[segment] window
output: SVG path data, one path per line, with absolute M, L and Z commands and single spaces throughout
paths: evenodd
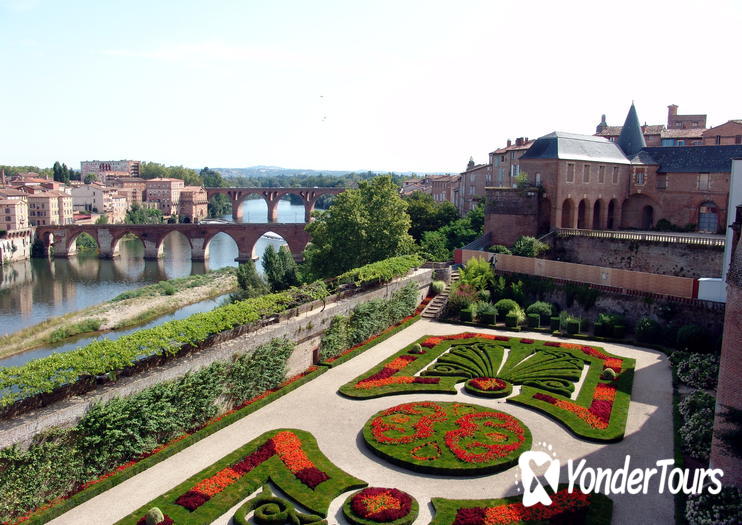
M 570 183 L 574 182 L 575 170 L 575 165 L 572 163 L 568 163 L 567 166 L 566 182 Z
M 674 144 L 674 140 L 672 139 L 662 139 L 661 144 L 664 147 L 673 146 Z
M 613 167 L 612 179 L 612 183 L 614 184 L 618 184 L 619 180 L 619 176 L 618 167 L 616 166 Z
M 716 145 L 720 145 L 721 143 L 721 136 L 719 135 L 718 134 L 715 138 L 715 143 Z
M 541 175 L 538 171 L 535 175 L 535 182 L 536 186 L 541 186 Z
M 599 166 L 598 181 L 598 183 L 603 184 L 605 181 L 605 166 Z
M 585 164 L 584 166 L 583 164 L 583 183 L 589 183 L 590 181 L 590 166 L 589 164 Z
M 656 179 L 656 188 L 659 189 L 666 189 L 667 187 L 667 175 L 665 174 L 657 174 Z
M 735 138 L 735 144 L 742 144 L 742 135 L 736 135 Z
M 645 183 L 645 173 L 644 169 L 637 169 L 635 173 L 635 184 L 638 185 L 644 185 Z
M 494 163 L 496 167 L 500 165 L 500 157 L 495 157 L 495 163 Z
M 502 187 L 504 184 L 504 168 L 502 167 L 500 167 L 498 171 L 498 180 L 497 182 L 498 186 Z
M 709 174 L 707 173 L 699 173 L 698 180 L 698 189 L 701 190 L 708 190 L 709 188 Z
M 505 161 L 505 155 L 501 155 L 500 159 L 502 163 L 503 162 Z
M 517 159 L 516 158 L 516 151 L 511 151 L 511 160 Z
M 686 141 L 678 139 L 680 140 L 677 140 L 677 146 L 684 146 Z

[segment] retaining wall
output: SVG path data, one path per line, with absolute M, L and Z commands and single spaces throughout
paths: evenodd
M 218 361 L 227 361 L 238 355 L 249 353 L 257 347 L 275 338 L 286 337 L 296 342 L 297 346 L 287 363 L 287 378 L 305 370 L 315 362 L 317 349 L 322 335 L 335 315 L 346 315 L 356 306 L 375 298 L 386 298 L 410 282 L 417 282 L 419 289 L 418 304 L 427 294 L 434 270 L 428 269 L 419 269 L 409 275 L 382 286 L 358 293 L 342 294 L 328 298 L 324 306 L 320 300 L 300 307 L 295 311 L 290 311 L 258 324 L 240 327 L 220 334 L 211 339 L 208 347 L 200 348 L 180 357 L 167 360 L 132 376 L 121 378 L 115 382 L 97 386 L 94 390 L 81 395 L 60 400 L 42 408 L 32 410 L 0 422 L 0 449 L 13 444 L 28 445 L 35 435 L 52 427 L 74 425 L 84 414 L 91 404 L 117 397 L 132 395 L 161 382 L 177 378 Z

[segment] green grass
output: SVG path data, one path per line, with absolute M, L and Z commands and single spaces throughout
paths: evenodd
M 422 402 L 400 405 L 375 413 L 363 427 L 363 436 L 366 444 L 372 452 L 391 463 L 414 471 L 442 475 L 469 476 L 499 472 L 516 465 L 520 454 L 531 448 L 531 432 L 523 422 L 507 414 L 482 406 L 463 403 L 437 402 Z M 458 457 L 448 444 L 448 435 L 463 428 L 461 419 L 470 414 L 479 415 L 468 421 L 476 427 L 461 436 L 457 443 L 461 454 L 468 454 L 477 458 L 470 461 Z M 495 446 L 515 444 L 522 440 L 517 448 L 502 455 L 485 459 L 482 450 L 485 446 L 472 446 L 471 441 Z M 522 432 L 520 437 L 500 424 L 499 417 L 511 418 L 518 423 Z M 374 433 L 375 424 L 389 426 L 383 433 L 384 438 L 404 440 L 398 443 L 381 441 Z M 431 417 L 432 434 L 423 433 L 418 426 L 425 417 Z M 395 420 L 400 416 L 409 418 L 407 423 Z M 503 435 L 492 439 L 489 432 Z M 409 440 L 417 432 L 420 436 Z M 508 436 L 504 441 L 501 436 Z
M 212 522 L 269 480 L 274 483 L 293 499 L 309 510 L 322 516 L 326 516 L 329 505 L 335 497 L 350 489 L 366 487 L 367 483 L 346 473 L 337 467 L 321 452 L 315 439 L 310 433 L 295 429 L 277 429 L 265 433 L 234 451 L 119 521 L 116 525 L 134 525 L 151 507 L 157 507 L 172 518 L 175 523 L 186 523 L 194 525 L 206 525 Z M 291 431 L 299 437 L 304 451 L 318 469 L 330 477 L 312 489 L 300 481 L 284 464 L 278 456 L 274 455 L 237 480 L 192 512 L 175 503 L 176 499 L 188 491 L 197 483 L 216 474 L 223 469 L 241 460 L 278 433 L 284 431 Z
M 226 275 L 235 275 L 235 269 L 231 267 L 227 267 L 211 272 L 183 277 L 160 282 L 124 292 L 111 299 L 111 302 L 117 302 L 129 299 L 143 297 L 152 297 L 166 295 L 172 295 L 183 290 L 196 287 L 209 285 L 214 281 Z
M 93 318 L 70 325 L 63 326 L 53 331 L 49 337 L 49 343 L 54 344 L 74 336 L 87 333 L 96 332 L 100 329 L 102 322 L 100 319 Z

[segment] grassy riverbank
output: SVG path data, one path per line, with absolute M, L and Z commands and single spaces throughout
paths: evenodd
M 214 272 L 165 281 L 155 284 L 133 289 L 123 293 L 109 301 L 61 316 L 52 318 L 14 333 L 0 337 L 0 357 L 5 357 L 48 344 L 58 344 L 78 335 L 126 328 L 148 322 L 156 318 L 176 311 L 185 306 L 231 292 L 238 288 L 234 268 L 225 268 Z

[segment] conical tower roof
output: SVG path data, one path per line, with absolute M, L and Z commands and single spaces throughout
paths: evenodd
M 637 154 L 641 149 L 646 147 L 646 143 L 642 131 L 633 101 L 628 113 L 619 137 L 617 143 L 627 157 L 631 157 Z

